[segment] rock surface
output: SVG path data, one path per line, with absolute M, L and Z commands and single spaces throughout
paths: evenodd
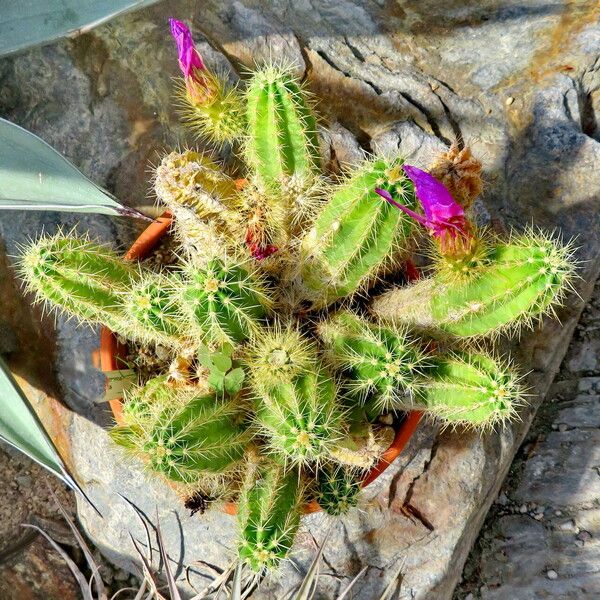
M 489 514 L 476 546 L 467 563 L 464 580 L 455 595 L 456 600 L 468 597 L 484 600 L 534 600 L 541 598 L 552 600 L 580 600 L 600 597 L 600 369 L 597 364 L 590 369 L 589 356 L 600 340 L 600 280 L 592 300 L 585 311 L 556 381 L 548 393 L 549 402 L 540 410 L 515 461 L 503 490 Z
M 224 68 L 245 66 L 273 51 L 273 56 L 293 62 L 321 99 L 320 110 L 325 120 L 336 122 L 327 153 L 333 162 L 352 162 L 359 146 L 369 151 L 402 153 L 415 164 L 427 165 L 434 151 L 461 136 L 483 160 L 487 185 L 482 200 L 493 222 L 521 227 L 533 221 L 541 227 L 560 230 L 565 237 L 581 235 L 582 280 L 578 286 L 582 299 L 588 298 L 599 267 L 600 133 L 597 126 L 600 80 L 600 12 L 596 2 L 544 1 L 422 2 L 386 3 L 367 0 L 272 1 L 256 0 L 184 0 L 123 17 L 86 35 L 0 61 L 0 115 L 35 131 L 123 201 L 138 206 L 146 203 L 148 166 L 163 148 L 192 142 L 178 124 L 171 109 L 171 80 L 177 68 L 165 21 L 170 15 L 193 22 L 208 63 L 217 59 Z M 534 394 L 520 424 L 483 436 L 423 425 L 400 459 L 366 493 L 361 509 L 335 525 L 326 550 L 320 585 L 322 597 L 329 597 L 364 566 L 369 567 L 356 592 L 359 598 L 372 599 L 396 576 L 399 599 L 450 598 L 476 534 L 565 352 L 584 302 L 573 294 L 560 314 L 562 325 L 552 321 L 524 336 L 516 349 Z M 105 516 L 101 521 L 82 503 L 78 509 L 83 524 L 105 553 L 120 565 L 130 569 L 135 556 L 127 532 L 140 536 L 129 508 L 115 493 L 126 495 L 162 526 L 173 561 L 189 564 L 202 559 L 222 568 L 233 557 L 235 522 L 215 511 L 190 518 L 170 489 L 144 475 L 111 446 L 103 428 L 110 420 L 105 407 L 95 403 L 101 395 L 102 377 L 92 366 L 91 355 L 98 343 L 95 333 L 58 320 L 53 345 L 61 397 L 72 413 L 51 402 L 52 391 L 39 404 L 41 412 L 52 403 L 51 430 L 79 478 Z M 7 213 L 0 215 L 0 232 L 9 254 L 15 254 L 17 244 L 44 229 L 76 225 L 122 247 L 135 231 L 132 223 L 102 218 Z M 294 556 L 279 576 L 268 580 L 254 597 L 276 599 L 300 580 L 327 525 L 323 515 L 306 518 Z M 200 589 L 208 581 L 195 566 L 191 571 L 191 582 Z

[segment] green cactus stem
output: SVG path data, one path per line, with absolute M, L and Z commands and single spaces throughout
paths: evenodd
M 361 404 L 368 402 L 377 408 L 378 412 L 394 409 L 406 403 L 406 398 L 412 396 L 418 388 L 420 379 L 427 365 L 426 355 L 404 330 L 391 326 L 376 325 L 348 311 L 343 311 L 318 325 L 318 331 L 326 346 L 326 352 L 333 366 L 345 372 L 347 376 L 347 386 L 352 397 L 356 398 Z
M 144 385 L 126 391 L 126 401 L 123 406 L 123 419 L 128 428 L 135 430 L 148 430 L 163 412 L 174 405 L 174 401 L 182 398 L 182 394 L 176 394 L 174 388 L 168 382 L 168 376 L 162 375 L 151 379 Z
M 131 333 L 130 320 L 123 311 L 122 295 L 138 277 L 138 271 L 131 265 L 126 264 L 109 247 L 92 242 L 87 238 L 70 237 L 59 233 L 53 236 L 43 237 L 26 247 L 20 262 L 20 273 L 26 283 L 28 291 L 33 292 L 38 301 L 45 301 L 58 310 L 63 311 L 83 322 L 94 324 L 101 323 L 116 331 Z
M 251 373 L 252 385 L 257 394 L 261 394 L 274 385 L 288 382 L 300 374 L 309 370 L 318 362 L 318 356 L 315 344 L 299 332 L 294 325 L 276 322 L 272 327 L 261 329 L 245 350 L 244 362 Z
M 329 465 L 319 470 L 316 479 L 317 488 L 316 486 L 315 498 L 320 507 L 328 514 L 337 517 L 347 514 L 353 508 L 357 506 L 361 485 L 360 477 L 357 476 L 356 470 L 341 466 L 331 466 Z
M 408 238 L 414 228 L 410 218 L 375 193 L 374 188 L 385 189 L 402 204 L 415 209 L 414 187 L 401 170 L 402 161 L 387 162 L 383 159 L 374 159 L 360 168 L 338 187 L 316 218 L 313 225 L 301 241 L 299 283 L 301 296 L 312 303 L 314 308 L 320 308 L 367 287 L 407 249 Z
M 273 455 L 282 458 L 288 465 L 318 464 L 330 458 L 329 452 L 344 436 L 343 414 L 337 398 L 336 384 L 325 370 L 315 365 L 316 370 L 302 373 L 286 382 L 274 382 L 269 387 L 261 385 L 255 390 L 256 424 L 261 434 L 265 436 L 269 450 Z
M 186 279 L 183 285 L 181 302 L 197 335 L 209 346 L 218 346 L 226 343 L 235 344 L 244 340 L 254 334 L 263 323 L 267 311 L 270 306 L 270 300 L 263 280 L 257 275 L 251 272 L 239 263 L 214 259 L 207 265 L 206 269 L 197 269 L 191 266 L 186 271 Z
M 407 323 L 431 330 L 436 330 L 461 337 L 475 337 L 520 330 L 524 326 L 531 326 L 536 318 L 553 311 L 554 307 L 560 304 L 573 276 L 575 268 L 570 244 L 563 245 L 558 241 L 538 232 L 529 231 L 522 235 L 514 236 L 506 243 L 498 243 L 489 247 L 485 262 L 473 268 L 467 277 L 449 284 L 446 277 L 434 277 L 411 286 L 388 292 L 375 300 L 371 311 L 382 319 L 399 323 Z
M 476 428 L 490 428 L 516 418 L 517 408 L 524 404 L 524 391 L 519 382 L 519 378 L 506 363 L 488 354 L 462 352 L 435 357 L 431 367 L 413 404 L 405 408 L 422 410 L 441 419 L 451 425 L 461 425 Z
M 286 558 L 292 546 L 300 521 L 300 508 L 303 495 L 303 486 L 299 478 L 298 470 L 285 470 L 282 466 L 272 463 L 249 469 L 239 501 L 238 518 L 241 534 L 238 550 L 240 559 L 257 573 L 277 567 L 281 560 Z
M 113 428 L 111 434 L 115 442 L 129 449 L 133 448 L 146 459 L 147 468 L 176 482 L 192 484 L 206 473 L 222 473 L 234 467 L 243 457 L 252 437 L 251 431 L 243 424 L 244 416 L 237 401 L 219 399 L 214 394 L 198 395 L 193 387 L 171 387 L 164 381 L 153 383 L 153 389 L 137 400 L 138 407 L 125 410 L 127 425 Z M 170 389 L 171 404 L 159 412 L 152 401 L 159 401 L 161 406 Z
M 310 182 L 314 174 L 318 171 L 320 159 L 315 118 L 312 113 L 306 93 L 291 74 L 284 69 L 269 65 L 253 74 L 246 93 L 248 132 L 245 147 L 245 159 L 264 184 L 277 186 L 290 178 L 295 178 L 303 182 Z
M 166 276 L 146 273 L 142 275 L 140 281 L 133 284 L 130 290 L 123 295 L 123 309 L 126 315 L 131 317 L 130 330 L 134 332 L 134 339 L 148 343 L 157 343 L 168 347 L 173 346 L 177 347 L 183 344 L 186 333 L 182 310 L 178 302 L 177 288 L 181 285 L 181 279 L 176 275 Z

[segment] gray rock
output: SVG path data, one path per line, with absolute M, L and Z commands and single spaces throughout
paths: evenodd
M 207 61 L 218 61 L 223 69 L 267 58 L 270 46 L 275 57 L 295 62 L 321 100 L 322 119 L 337 123 L 329 135 L 329 154 L 354 160 L 362 147 L 377 152 L 400 152 L 424 167 L 430 155 L 461 136 L 483 160 L 487 186 L 482 199 L 490 218 L 521 227 L 531 222 L 550 229 L 559 228 L 565 237 L 583 234 L 580 296 L 588 298 L 598 269 L 599 241 L 598 203 L 600 146 L 593 126 L 598 95 L 585 99 L 597 89 L 597 23 L 582 9 L 578 19 L 563 20 L 570 3 L 487 2 L 486 6 L 443 4 L 429 0 L 405 5 L 355 0 L 289 3 L 283 0 L 211 0 L 198 4 L 188 0 L 178 3 L 178 18 L 192 16 L 196 34 L 201 32 Z M 320 578 L 321 595 L 331 597 L 364 566 L 369 567 L 356 592 L 363 599 L 377 597 L 399 567 L 403 576 L 398 598 L 450 598 L 479 528 L 537 408 L 561 362 L 583 303 L 572 295 L 560 313 L 562 326 L 552 320 L 523 337 L 516 350 L 534 394 L 520 422 L 484 436 L 423 425 L 398 461 L 365 493 L 361 509 L 336 523 L 323 557 L 330 575 Z M 116 20 L 84 36 L 0 61 L 0 113 L 35 131 L 68 156 L 87 174 L 131 205 L 142 205 L 149 190 L 147 168 L 165 148 L 194 141 L 178 124 L 171 108 L 171 80 L 177 68 L 166 20 L 173 8 L 161 5 Z M 105 407 L 97 404 L 102 381 L 89 356 L 97 343 L 96 333 L 57 321 L 57 370 L 65 402 L 77 413 L 59 412 L 71 466 L 105 517 L 101 521 L 83 502 L 79 507 L 80 518 L 91 537 L 116 564 L 129 571 L 137 559 L 127 534 L 144 537 L 121 493 L 161 524 L 173 563 L 205 559 L 222 568 L 231 559 L 235 544 L 235 520 L 215 510 L 191 518 L 171 489 L 144 473 L 110 444 L 104 428 L 109 421 Z M 0 232 L 10 253 L 28 236 L 61 224 L 91 229 L 94 235 L 122 246 L 135 232 L 134 226 L 105 218 L 3 213 L 0 217 Z M 563 460 L 576 470 L 584 465 L 570 448 L 587 452 L 596 440 L 594 432 L 566 431 L 549 435 L 553 455 L 530 464 L 531 485 L 518 501 L 552 505 L 536 487 L 540 474 L 549 473 L 558 498 L 566 500 L 570 480 L 561 481 Z M 544 524 L 524 515 L 502 517 L 500 527 L 519 544 L 520 560 L 501 563 L 515 579 L 512 598 L 531 598 L 516 569 L 525 561 L 533 562 L 544 585 L 558 585 L 545 577 L 550 564 L 531 557 L 543 542 Z M 254 596 L 258 598 L 281 598 L 305 573 L 327 521 L 321 514 L 305 518 L 293 559 Z M 567 569 L 563 563 L 576 564 L 574 553 L 551 565 L 562 575 L 572 572 L 565 598 L 580 585 L 585 573 Z M 591 473 L 577 492 L 586 503 L 597 488 Z M 209 575 L 192 570 L 192 583 L 201 589 Z M 496 587 L 482 586 L 481 597 L 502 598 Z M 489 582 L 505 576 L 488 560 Z M 490 556 L 507 549 L 500 544 Z

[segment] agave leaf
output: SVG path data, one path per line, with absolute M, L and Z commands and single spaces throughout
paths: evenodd
M 320 570 L 320 561 L 322 556 L 333 525 L 330 525 L 322 541 L 317 553 L 312 562 L 293 600 L 312 600 L 316 592 Z
M 165 546 L 159 521 L 157 516 L 156 527 L 156 532 L 160 555 L 164 567 L 165 575 L 168 585 L 169 592 L 171 600 L 183 600 L 179 592 L 175 578 L 172 571 L 169 558 Z
M 232 589 L 231 593 L 230 600 L 241 600 L 242 596 L 242 583 L 243 563 L 239 561 L 235 569 L 232 584 Z
M 401 562 L 394 575 L 378 600 L 392 600 L 392 595 L 397 587 L 402 583 L 402 569 L 404 564 Z
M 365 574 L 369 567 L 365 566 L 359 572 L 353 579 L 349 584 L 343 591 L 341 595 L 336 600 L 346 600 L 349 596 L 352 589 L 359 579 Z
M 67 470 L 58 452 L 25 395 L 11 374 L 6 364 L 0 358 L 0 438 L 23 453 L 58 477 L 73 489 L 81 494 L 98 513 L 97 510 Z
M 48 210 L 95 213 L 130 216 L 149 219 L 136 210 L 122 206 L 107 192 L 103 190 L 86 177 L 60 154 L 40 138 L 24 129 L 4 119 L 0 119 L 0 209 L 39 210 Z
M 125 12 L 153 4 L 157 0 L 22 0 L 18 2 L 1 2 L 0 21 L 0 56 L 52 41 L 68 35 L 72 37 L 85 32 L 102 23 Z

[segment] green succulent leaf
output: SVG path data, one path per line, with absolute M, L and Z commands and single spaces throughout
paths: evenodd
M 216 370 L 210 372 L 208 379 L 208 383 L 214 391 L 219 392 L 223 392 L 224 388 L 224 377 L 222 373 Z
M 212 354 L 212 364 L 223 373 L 227 373 L 232 367 L 232 362 L 231 358 L 222 352 Z
M 205 367 L 210 369 L 213 365 L 212 360 L 212 355 L 208 347 L 204 345 L 200 345 L 197 351 L 197 357 L 200 364 Z
M 103 190 L 86 177 L 60 154 L 40 138 L 24 129 L 4 119 L 0 119 L 0 209 L 25 210 L 47 210 L 92 213 L 129 216 L 148 219 L 136 210 L 122 206 L 107 192 Z M 0 46 L 2 43 L 2 34 L 0 25 Z
M 0 439 L 29 457 L 59 478 L 89 501 L 84 493 L 68 471 L 57 450 L 39 419 L 35 411 L 11 373 L 7 365 L 0 358 Z
M 2 2 L 0 14 L 0 56 L 23 50 L 32 46 L 43 44 L 67 36 L 71 37 L 85 32 L 125 12 L 153 4 L 157 0 L 25 0 L 20 2 Z
M 243 368 L 239 367 L 232 370 L 225 376 L 224 381 L 224 386 L 227 393 L 232 395 L 235 394 L 241 390 L 245 377 L 245 373 Z

